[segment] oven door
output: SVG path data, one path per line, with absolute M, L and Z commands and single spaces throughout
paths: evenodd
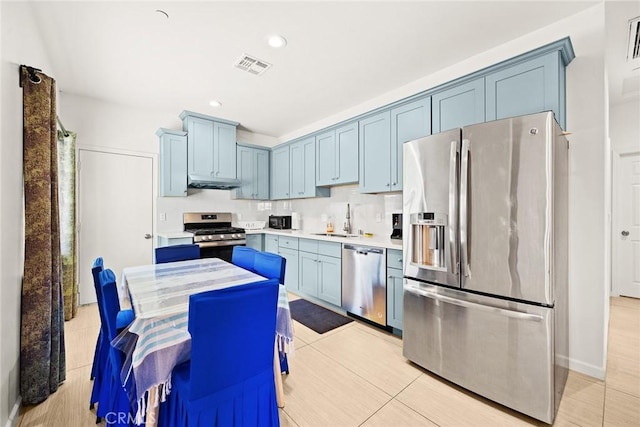
M 247 240 L 240 240 L 211 242 L 201 242 L 197 243 L 200 248 L 200 258 L 218 258 L 231 263 L 233 248 L 235 246 L 245 246 Z

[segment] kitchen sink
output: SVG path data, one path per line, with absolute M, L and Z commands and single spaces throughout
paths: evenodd
M 329 233 L 325 232 L 323 233 L 309 233 L 312 235 L 322 236 L 333 237 L 348 238 L 352 238 L 359 237 L 359 235 L 355 234 L 349 234 L 333 233 Z

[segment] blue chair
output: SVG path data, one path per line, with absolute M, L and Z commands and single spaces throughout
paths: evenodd
M 232 254 L 231 262 L 235 265 L 248 270 L 254 271 L 254 261 L 255 257 L 258 252 L 254 249 L 249 247 L 243 246 L 234 246 Z
M 106 322 L 103 316 L 102 310 L 98 309 L 101 321 L 101 326 L 95 348 L 91 376 L 94 381 L 90 401 L 90 409 L 93 409 L 94 404 L 98 402 L 99 394 L 103 378 L 103 373 L 107 362 L 110 343 L 107 339 Z M 99 284 L 99 274 L 104 270 L 103 257 L 97 257 L 92 266 L 92 273 L 97 302 L 103 300 L 102 290 Z M 132 309 L 120 310 L 119 301 L 118 302 L 118 311 L 116 317 L 116 327 L 118 332 L 130 325 L 134 317 Z
M 179 261 L 182 261 L 200 258 L 200 247 L 195 244 L 184 244 L 180 245 L 176 245 L 156 248 L 155 251 L 156 264 Z
M 279 255 L 267 252 L 256 251 L 253 269 L 255 273 L 260 275 L 269 279 L 277 279 L 280 284 L 284 284 L 286 264 L 286 259 Z
M 269 279 L 277 279 L 280 284 L 284 284 L 286 267 L 286 259 L 279 255 L 267 252 L 257 252 L 254 261 L 254 272 Z M 281 371 L 289 375 L 289 369 L 287 357 L 285 351 L 279 351 L 279 359 Z
M 191 335 L 191 360 L 175 368 L 172 374 L 172 389 L 167 398 L 167 405 L 160 408 L 160 425 L 175 426 L 279 426 L 279 418 L 276 396 L 273 367 L 278 291 L 278 280 L 269 280 L 192 295 L 189 301 L 189 313 L 188 328 Z
M 98 419 L 108 417 L 106 422 L 110 425 L 125 426 L 133 425 L 135 411 L 131 404 L 127 390 L 134 394 L 132 377 L 127 384 L 127 389 L 121 384 L 120 375 L 124 362 L 124 354 L 110 345 L 111 341 L 118 335 L 116 320 L 119 309 L 119 303 L 115 276 L 112 270 L 106 269 L 99 273 L 99 286 L 103 297 L 97 301 L 101 312 L 101 320 L 106 331 L 105 340 L 109 344 L 108 355 L 104 369 L 99 395 L 97 413 Z M 127 414 L 126 417 L 120 414 Z

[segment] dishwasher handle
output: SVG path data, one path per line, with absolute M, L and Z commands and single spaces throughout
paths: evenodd
M 353 246 L 355 245 L 344 244 L 343 246 L 344 250 L 347 250 L 354 251 L 359 254 L 366 255 L 370 253 L 375 254 L 382 255 L 385 253 L 385 249 L 377 248 L 373 247 Z

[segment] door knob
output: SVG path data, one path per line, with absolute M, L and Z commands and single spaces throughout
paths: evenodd
M 148 233 L 147 232 L 144 236 L 145 239 L 151 239 L 152 237 L 152 235 Z
M 626 230 L 623 230 L 621 233 L 621 235 L 625 237 L 628 236 L 629 236 L 630 232 Z

